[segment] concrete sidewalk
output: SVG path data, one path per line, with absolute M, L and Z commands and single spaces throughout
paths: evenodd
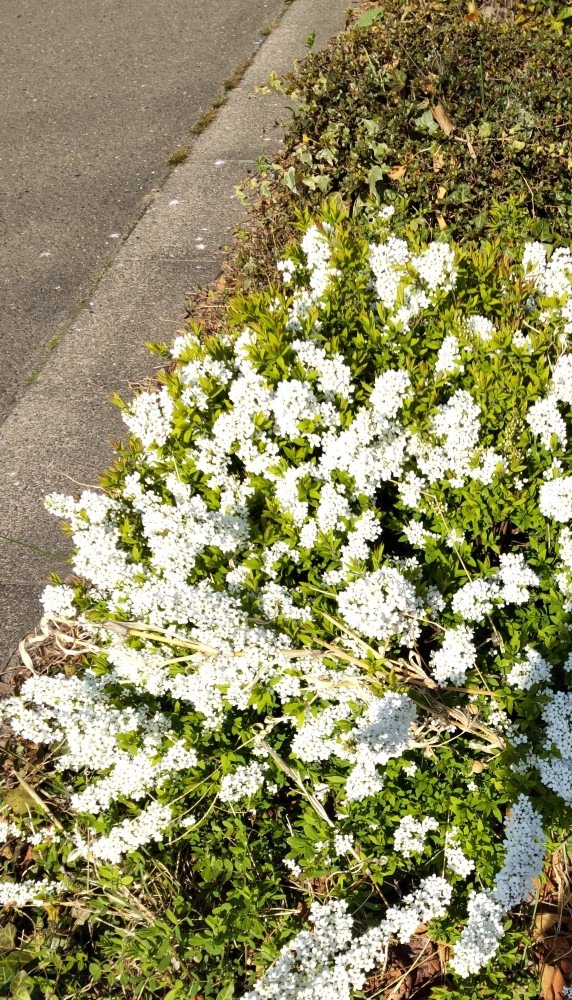
M 109 2 L 71 0 L 4 0 L 0 5 L 0 63 L 2 70 L 0 114 L 0 422 L 26 393 L 27 383 L 49 360 L 54 339 L 94 288 L 104 265 L 111 264 L 121 243 L 144 210 L 149 191 L 160 187 L 170 172 L 167 161 L 176 148 L 189 144 L 189 131 L 264 42 L 261 33 L 283 12 L 283 0 L 176 0 L 116 0 Z
M 43 497 L 51 491 L 73 493 L 92 483 L 114 458 L 110 442 L 125 436 L 125 428 L 117 410 L 108 402 L 114 392 L 129 398 L 129 385 L 155 370 L 144 342 L 171 339 L 184 320 L 185 299 L 192 290 L 213 280 L 220 270 L 222 248 L 243 211 L 234 190 L 260 155 L 274 152 L 280 144 L 280 131 L 274 123 L 286 117 L 284 100 L 276 94 L 253 96 L 255 89 L 266 82 L 271 72 L 286 73 L 306 52 L 306 36 L 315 31 L 317 48 L 343 27 L 348 0 L 295 0 L 273 33 L 265 41 L 239 85 L 212 124 L 195 143 L 188 161 L 174 170 L 120 250 L 110 270 L 102 277 L 89 303 L 62 334 L 62 340 L 49 363 L 0 428 L 0 607 L 3 626 L 0 642 L 0 670 L 7 665 L 22 635 L 33 629 L 40 615 L 39 595 L 50 572 L 69 574 L 70 543 L 56 519 L 44 512 Z

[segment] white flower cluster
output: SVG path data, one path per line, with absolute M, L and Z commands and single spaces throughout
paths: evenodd
M 526 563 L 522 553 L 516 554 L 502 554 L 499 558 L 499 567 L 498 574 L 502 583 L 499 593 L 499 597 L 504 604 L 511 604 L 522 605 L 530 599 L 529 587 L 536 586 L 540 583 L 539 577 Z
M 458 389 L 438 410 L 432 421 L 432 433 L 440 443 L 436 444 L 422 440 L 416 435 L 409 441 L 409 453 L 416 457 L 418 470 L 422 473 L 420 485 L 445 480 L 453 488 L 462 488 L 468 478 L 479 481 L 486 485 L 490 483 L 499 469 L 504 469 L 504 458 L 490 449 L 479 453 L 478 444 L 480 432 L 479 408 L 467 390 Z
M 159 748 L 160 739 L 152 736 L 144 738 L 144 747 L 133 754 L 119 749 L 114 753 L 114 762 L 108 774 L 90 784 L 80 793 L 72 794 L 70 802 L 76 812 L 96 815 L 107 808 L 121 797 L 126 797 L 138 802 L 150 791 L 163 786 L 170 777 L 180 771 L 194 768 L 197 764 L 197 755 L 195 750 L 187 748 L 183 740 L 175 742 L 161 755 Z
M 455 374 L 461 371 L 462 367 L 462 361 L 459 348 L 460 347 L 458 338 L 453 335 L 448 335 L 444 339 L 438 352 L 434 368 L 435 375 L 446 374 Z
M 494 890 L 471 894 L 468 905 L 468 920 L 455 946 L 451 966 L 454 972 L 462 978 L 478 973 L 494 956 L 504 932 L 503 923 L 504 914 L 520 903 L 529 899 L 532 893 L 534 882 L 541 874 L 544 856 L 544 836 L 540 817 L 524 794 L 511 807 L 510 814 L 505 821 L 505 863 L 497 875 Z
M 160 748 L 168 734 L 167 720 L 159 714 L 149 715 L 141 708 L 115 709 L 106 692 L 107 679 L 86 671 L 82 677 L 61 677 L 33 676 L 24 683 L 20 696 L 5 701 L 3 710 L 13 729 L 25 738 L 36 743 L 63 745 L 63 752 L 55 760 L 60 771 L 68 769 L 107 772 L 87 785 L 82 792 L 70 795 L 70 804 L 76 812 L 97 815 L 123 796 L 137 802 L 151 791 L 162 787 L 175 772 L 194 767 L 197 763 L 196 751 L 186 748 L 183 741 L 176 741 L 161 753 Z M 112 828 L 108 836 L 97 839 L 89 847 L 94 856 L 113 861 L 140 845 L 160 838 L 154 834 L 168 823 L 171 814 L 167 807 L 153 804 L 134 820 L 125 820 Z M 121 735 L 135 733 L 143 746 L 133 754 L 120 748 Z
M 526 275 L 533 280 L 540 292 L 548 297 L 567 297 L 570 291 L 572 274 L 572 254 L 568 248 L 558 248 L 553 251 L 550 261 L 547 260 L 546 246 L 538 242 L 532 242 L 525 245 L 522 257 L 522 266 Z
M 284 864 L 295 878 L 299 877 L 302 873 L 302 868 L 294 859 L 286 858 L 284 860 Z
M 332 279 L 338 272 L 331 264 L 332 251 L 328 237 L 329 224 L 322 223 L 323 232 L 315 225 L 311 225 L 306 231 L 300 243 L 306 257 L 306 263 L 309 274 L 309 287 L 297 288 L 294 293 L 290 302 L 287 329 L 292 332 L 302 333 L 302 322 L 314 306 L 319 306 L 321 300 L 325 294 Z M 277 268 L 282 274 L 284 282 L 288 284 L 296 280 L 299 270 L 293 260 L 288 259 L 278 262 Z
M 404 526 L 403 531 L 410 544 L 416 547 L 424 548 L 429 538 L 438 539 L 439 535 L 426 529 L 421 521 L 410 520 L 409 524 Z
M 179 375 L 184 386 L 180 395 L 181 402 L 190 409 L 194 407 L 200 410 L 207 409 L 209 397 L 202 384 L 203 380 L 210 378 L 214 379 L 223 385 L 229 384 L 233 377 L 232 369 L 224 363 L 208 355 L 203 358 L 199 358 L 188 362 L 179 368 Z
M 375 278 L 375 290 L 378 297 L 387 310 L 391 310 L 395 305 L 398 293 L 403 281 L 403 277 L 406 266 L 410 258 L 410 252 L 406 241 L 390 235 L 384 243 L 370 246 L 369 263 Z
M 241 765 L 232 773 L 222 776 L 219 797 L 221 801 L 230 803 L 253 796 L 263 786 L 268 765 L 255 761 L 247 765 Z
M 353 848 L 354 839 L 351 834 L 343 834 L 337 831 L 334 835 L 334 841 L 333 845 L 334 849 L 334 853 L 336 857 L 342 856 Z
M 523 334 L 522 330 L 518 329 L 514 332 L 512 339 L 512 346 L 519 350 L 524 350 L 528 353 L 530 353 L 533 347 L 532 338 L 528 335 Z
M 503 866 L 496 877 L 494 893 L 495 898 L 507 911 L 524 901 L 528 901 L 533 893 L 534 881 L 541 876 L 545 850 L 545 841 L 541 818 L 526 795 L 520 795 L 511 808 L 505 820 L 505 858 Z
M 295 734 L 291 746 L 292 753 L 299 759 L 306 762 L 314 762 L 327 759 L 334 754 L 346 756 L 342 744 L 336 731 L 336 727 L 339 722 L 350 717 L 352 713 L 348 702 L 341 699 L 338 704 L 329 706 L 315 715 L 307 713 L 304 721 Z
M 77 854 L 89 858 L 90 856 L 116 864 L 120 861 L 124 854 L 132 852 L 152 841 L 161 841 L 166 830 L 172 821 L 172 811 L 170 807 L 156 802 L 152 802 L 133 819 L 126 819 L 113 827 L 109 835 L 97 837 L 87 843 L 79 834 L 75 836 Z
M 143 708 L 124 707 L 120 710 L 113 707 L 106 693 L 107 678 L 96 676 L 88 669 L 82 676 L 54 677 L 35 675 L 25 680 L 19 696 L 8 699 L 2 704 L 2 715 L 10 720 L 12 728 L 25 739 L 38 744 L 56 745 L 64 743 L 66 752 L 57 758 L 57 767 L 62 770 L 105 769 L 113 767 L 119 756 L 118 735 L 136 732 L 142 737 L 158 735 L 167 731 L 166 720 L 161 715 L 148 716 Z
M 545 448 L 550 449 L 553 435 L 555 435 L 558 443 L 562 446 L 566 446 L 567 434 L 566 424 L 558 408 L 557 400 L 554 395 L 550 395 L 533 403 L 527 414 L 526 419 L 533 433 L 539 436 Z
M 468 902 L 468 919 L 459 939 L 455 944 L 450 966 L 454 973 L 462 978 L 477 974 L 495 955 L 504 932 L 503 917 L 503 907 L 494 897 L 493 893 L 486 891 L 476 893 L 472 890 Z
M 149 451 L 164 446 L 171 431 L 171 423 L 174 407 L 173 400 L 167 388 L 163 387 L 158 393 L 142 392 L 137 395 L 129 408 L 123 415 L 124 421 L 135 436 L 139 438 L 144 448 Z
M 572 530 L 567 527 L 563 527 L 558 536 L 558 544 L 559 556 L 561 563 L 561 570 L 555 574 L 554 578 L 558 587 L 565 598 L 564 606 L 565 610 L 569 612 L 572 608 Z
M 411 646 L 420 633 L 419 618 L 422 613 L 423 603 L 417 595 L 414 585 L 396 569 L 388 566 L 384 566 L 348 585 L 345 591 L 338 594 L 338 605 L 341 616 L 348 625 L 368 638 L 383 643 L 390 639 L 400 640 Z
M 552 436 L 555 435 L 559 446 L 566 447 L 567 441 L 567 428 L 566 423 L 558 407 L 559 402 L 570 404 L 572 400 L 572 355 L 563 354 L 558 359 L 554 368 L 551 381 L 548 386 L 546 396 L 538 400 L 530 407 L 526 418 L 531 429 L 541 440 L 545 448 L 550 449 L 552 444 Z M 570 308 L 572 310 L 572 295 Z
M 467 858 L 459 844 L 460 838 L 460 831 L 456 826 L 447 832 L 446 839 L 445 852 L 444 850 L 446 867 L 461 877 L 466 878 L 475 869 L 475 862 L 471 859 Z
M 460 616 L 464 621 L 479 622 L 493 611 L 493 599 L 498 597 L 498 584 L 490 579 L 477 578 L 463 585 L 454 595 L 451 602 L 452 611 Z
M 324 294 L 332 275 L 332 271 L 330 267 L 331 249 L 327 236 L 328 224 L 324 225 L 325 232 L 321 232 L 316 225 L 311 225 L 305 232 L 301 242 L 301 247 L 306 256 L 307 266 L 310 272 L 310 286 L 314 297 L 318 298 Z
M 40 601 L 45 615 L 55 615 L 70 619 L 76 617 L 76 612 L 74 606 L 74 592 L 73 588 L 63 585 L 47 585 L 44 589 L 40 597 Z
M 491 320 L 484 316 L 477 314 L 467 317 L 467 326 L 469 330 L 481 340 L 486 341 L 491 340 L 494 333 L 494 325 Z
M 543 707 L 542 718 L 545 728 L 543 752 L 536 760 L 542 782 L 562 798 L 566 804 L 572 805 L 572 693 L 565 691 L 557 691 L 551 697 L 549 702 Z
M 546 517 L 551 517 L 560 522 L 565 523 L 572 520 L 572 477 L 561 476 L 547 481 L 540 486 L 539 495 L 539 507 L 542 514 Z
M 41 905 L 48 898 L 63 891 L 65 887 L 62 882 L 56 882 L 45 879 L 37 881 L 26 879 L 16 883 L 10 880 L 0 880 L 0 906 L 11 906 L 17 908 L 32 905 Z
M 351 369 L 345 362 L 341 354 L 335 353 L 328 356 L 323 348 L 311 341 L 295 340 L 291 345 L 297 357 L 308 370 L 316 372 L 318 376 L 317 383 L 321 392 L 328 401 L 338 395 L 346 399 L 350 399 L 354 392 Z
M 45 504 L 48 511 L 69 521 L 72 529 L 75 549 L 74 560 L 74 573 L 89 580 L 101 592 L 128 591 L 135 586 L 136 567 L 129 562 L 127 553 L 122 546 L 120 529 L 118 522 L 121 508 L 118 502 L 103 494 L 97 494 L 89 490 L 84 492 L 78 502 L 61 494 L 52 494 L 46 498 Z M 54 602 L 54 596 L 50 594 L 50 601 Z
M 412 854 L 421 853 L 424 849 L 427 836 L 430 831 L 438 829 L 439 825 L 438 821 L 433 817 L 426 817 L 421 821 L 416 820 L 413 815 L 406 815 L 401 820 L 394 834 L 394 846 L 397 853 L 402 854 L 404 858 L 409 858 Z
M 433 875 L 421 882 L 417 891 L 404 898 L 401 906 L 389 908 L 381 924 L 356 938 L 352 938 L 353 918 L 348 914 L 346 901 L 333 901 L 323 905 L 313 903 L 310 913 L 313 931 L 303 930 L 285 946 L 277 960 L 243 1000 L 350 1000 L 364 986 L 368 973 L 384 962 L 389 944 L 393 938 L 403 943 L 408 942 L 419 925 L 444 915 L 451 899 L 451 888 L 444 879 Z
M 26 839 L 32 846 L 38 846 L 47 842 L 55 843 L 59 843 L 62 838 L 56 831 L 55 827 L 52 825 L 41 828 L 30 834 L 26 834 Z
M 439 685 L 445 685 L 449 683 L 460 685 L 464 683 L 467 673 L 476 665 L 477 653 L 473 640 L 473 630 L 466 626 L 462 625 L 457 627 L 444 630 L 441 647 L 431 653 L 429 663 L 433 676 Z
M 5 844 L 10 839 L 15 838 L 19 838 L 21 834 L 20 828 L 15 824 L 13 822 L 0 819 L 0 843 Z
M 375 280 L 375 290 L 378 297 L 387 310 L 393 310 L 397 304 L 397 310 L 392 318 L 394 323 L 400 324 L 405 331 L 409 328 L 410 321 L 428 306 L 437 292 L 448 292 L 454 287 L 456 278 L 455 257 L 449 245 L 443 242 L 432 242 L 419 255 L 411 255 L 407 242 L 390 234 L 382 243 L 370 245 L 369 261 Z M 404 281 L 408 269 L 416 274 L 416 280 Z
M 535 650 L 529 646 L 526 649 L 526 658 L 516 660 L 507 676 L 507 682 L 520 690 L 527 690 L 536 684 L 542 684 L 551 680 L 551 668 L 549 663 Z
M 388 692 L 380 698 L 372 698 L 355 728 L 345 735 L 346 744 L 350 752 L 350 759 L 355 760 L 355 765 L 346 782 L 345 792 L 348 800 L 359 801 L 381 790 L 384 781 L 377 772 L 377 766 L 384 766 L 392 758 L 399 757 L 412 746 L 412 728 L 417 715 L 416 705 L 407 695 L 394 692 Z
M 406 694 L 388 692 L 380 698 L 373 697 L 364 690 L 359 691 L 353 686 L 337 689 L 338 702 L 314 714 L 308 711 L 303 723 L 294 735 L 290 751 L 299 759 L 306 762 L 317 762 L 335 756 L 352 762 L 354 766 L 347 779 L 345 791 L 348 801 L 359 801 L 380 791 L 384 780 L 377 770 L 377 766 L 385 766 L 390 759 L 401 756 L 411 746 L 412 738 L 411 728 L 416 718 L 416 706 Z M 366 705 L 350 731 L 340 731 L 337 725 L 353 715 L 351 704 L 357 697 Z M 291 686 L 283 686 L 283 696 L 291 692 Z M 346 680 L 351 676 L 349 669 L 345 674 Z
M 563 354 L 558 359 L 553 369 L 550 390 L 558 401 L 568 404 L 572 403 L 572 354 Z
M 33 846 L 37 846 L 49 840 L 54 843 L 58 843 L 60 838 L 53 825 L 33 830 L 33 827 L 22 827 L 10 821 L 0 819 L 0 844 L 4 844 L 13 839 L 24 840 Z
M 479 622 L 492 612 L 493 607 L 508 604 L 522 605 L 530 599 L 529 587 L 538 585 L 540 581 L 538 576 L 526 563 L 522 553 L 516 554 L 502 554 L 499 558 L 499 569 L 486 578 L 478 578 L 463 585 L 454 595 L 451 602 L 451 609 L 465 621 Z
M 212 650 L 193 663 L 193 669 L 172 673 L 166 664 L 165 657 L 157 653 L 156 648 L 136 650 L 125 646 L 111 647 L 107 657 L 114 666 L 114 675 L 137 689 L 154 694 L 170 694 L 175 698 L 191 704 L 203 715 L 205 728 L 216 728 L 223 721 L 226 703 L 241 708 L 246 707 L 254 683 L 286 672 L 291 663 L 283 654 L 290 644 L 287 637 L 267 629 L 247 624 L 247 616 L 235 599 L 227 593 L 214 591 L 203 581 L 195 587 L 186 587 L 184 594 L 188 617 L 201 625 L 188 630 L 188 636 Z
M 293 602 L 289 592 L 286 588 L 275 582 L 269 582 L 261 588 L 259 595 L 260 604 L 265 617 L 272 620 L 282 615 L 292 620 L 310 620 L 312 616 L 311 611 L 297 606 Z

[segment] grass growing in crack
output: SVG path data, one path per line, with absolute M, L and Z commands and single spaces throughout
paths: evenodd
M 251 58 L 246 58 L 238 65 L 229 78 L 224 81 L 224 89 L 226 93 L 234 89 L 238 86 L 242 79 L 251 62 Z
M 202 134 L 214 119 L 219 108 L 225 104 L 226 96 L 218 96 L 211 104 L 199 117 L 195 123 L 189 129 L 189 134 L 193 137 L 197 137 Z
M 195 138 L 202 134 L 212 122 L 216 116 L 217 112 L 226 102 L 228 94 L 237 87 L 249 66 L 251 61 L 250 59 L 245 59 L 237 66 L 229 78 L 225 80 L 223 85 L 224 93 L 215 98 L 212 102 L 199 117 L 189 130 L 190 135 Z
M 190 147 L 187 145 L 183 146 L 178 146 L 169 156 L 166 161 L 167 165 L 174 166 L 178 165 L 186 161 L 190 153 Z

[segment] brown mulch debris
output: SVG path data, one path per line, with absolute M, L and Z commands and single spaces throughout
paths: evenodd
M 535 941 L 535 956 L 539 966 L 541 979 L 540 997 L 544 1000 L 563 1000 L 563 989 L 572 983 L 572 873 L 569 860 L 562 849 L 553 854 L 545 883 L 541 886 L 533 927 L 533 937 Z
M 432 988 L 437 985 L 446 985 L 445 968 L 448 952 L 446 947 L 433 941 L 422 931 L 412 937 L 408 945 L 399 944 L 390 948 L 387 964 L 385 968 L 371 975 L 364 986 L 367 997 L 381 997 L 385 1000 L 429 1000 Z

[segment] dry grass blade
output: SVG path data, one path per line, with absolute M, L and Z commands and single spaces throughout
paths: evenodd
M 439 103 L 430 109 L 434 119 L 448 137 L 455 129 L 455 127 L 441 103 Z
M 287 776 L 291 778 L 312 806 L 319 817 L 325 821 L 332 829 L 336 827 L 317 798 L 311 793 L 308 790 L 300 777 L 272 747 L 264 741 L 261 741 L 259 745 L 264 749 L 276 764 Z
M 63 832 L 64 829 L 62 825 L 54 815 L 44 801 L 35 790 L 24 778 L 18 771 L 14 770 L 14 774 L 18 781 L 21 787 L 29 797 L 51 821 L 54 826 L 59 830 Z
M 353 640 L 366 654 L 370 654 L 377 660 L 385 661 L 385 657 L 377 650 L 365 641 L 361 636 L 342 621 L 334 617 L 327 612 L 321 611 L 321 616 L 327 621 Z
M 32 642 L 35 637 L 31 635 L 26 635 L 19 643 L 18 649 L 20 658 L 22 663 L 32 674 L 37 676 L 37 673 L 34 667 L 32 659 L 27 649 L 28 643 Z
M 172 633 L 157 626 L 149 626 L 142 622 L 132 622 L 106 621 L 97 624 L 98 626 L 114 633 L 123 638 L 134 637 L 182 648 L 187 648 L 210 655 L 218 655 L 220 650 Z
M 500 750 L 505 748 L 506 742 L 496 731 L 480 722 L 460 709 L 447 706 L 440 706 L 440 710 L 445 710 L 448 719 L 456 725 L 463 732 L 474 735 L 486 740 L 493 747 Z

